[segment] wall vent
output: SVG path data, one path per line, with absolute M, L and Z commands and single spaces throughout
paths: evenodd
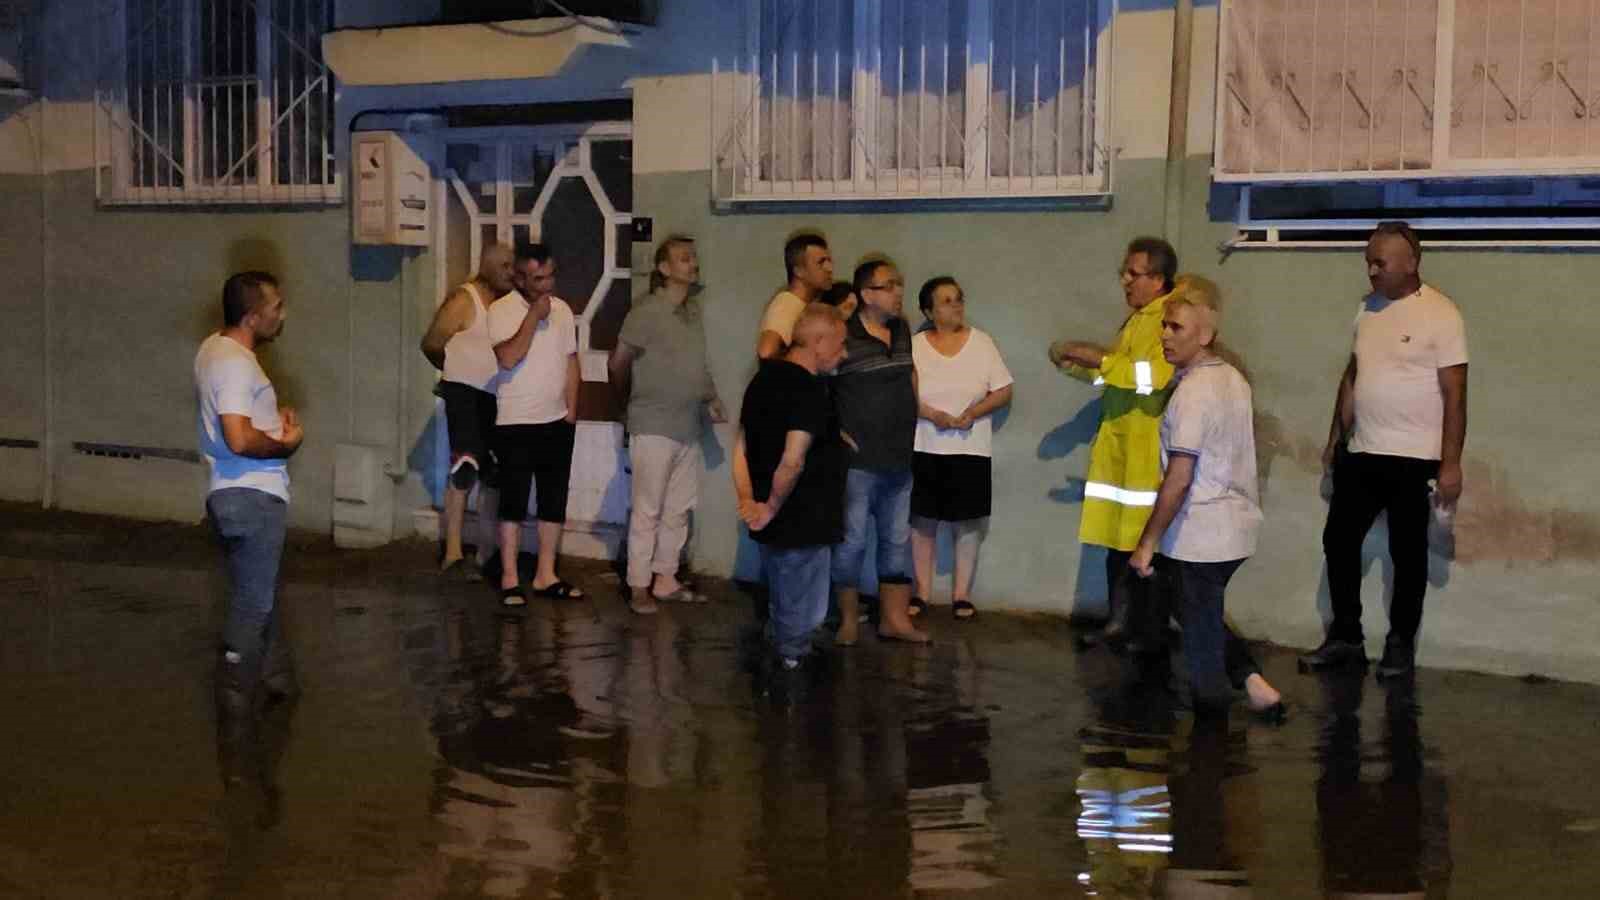
M 167 459 L 199 465 L 201 458 L 198 452 L 184 449 L 103 443 L 73 442 L 73 450 L 82 455 L 130 460 L 140 460 L 146 458 L 154 458 Z

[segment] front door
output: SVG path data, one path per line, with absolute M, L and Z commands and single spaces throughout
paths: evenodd
M 579 423 L 569 495 L 568 521 L 577 532 L 616 532 L 627 520 L 629 489 L 622 445 L 621 408 L 606 381 L 605 357 L 614 346 L 631 298 L 631 124 L 624 121 L 540 126 L 452 129 L 441 132 L 444 201 L 434 249 L 442 263 L 439 295 L 470 278 L 486 243 L 542 242 L 550 246 L 558 263 L 556 295 L 569 304 L 578 320 L 578 343 L 584 379 L 579 398 Z M 440 476 L 447 465 L 447 449 L 435 455 Z M 584 552 L 582 538 L 568 542 L 571 551 Z

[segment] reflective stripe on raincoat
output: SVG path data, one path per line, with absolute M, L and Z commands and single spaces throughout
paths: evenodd
M 1161 323 L 1169 292 L 1135 311 L 1126 321 L 1097 369 L 1068 366 L 1068 374 L 1103 387 L 1101 423 L 1092 445 L 1080 530 L 1080 542 L 1132 552 L 1153 509 L 1162 476 L 1160 453 L 1160 421 L 1170 394 L 1174 369 L 1162 356 Z

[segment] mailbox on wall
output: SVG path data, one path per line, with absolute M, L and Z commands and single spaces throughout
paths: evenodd
M 427 162 L 398 133 L 387 131 L 355 132 L 352 137 L 355 195 L 353 210 L 353 242 L 358 244 L 429 246 L 431 238 L 431 178 Z

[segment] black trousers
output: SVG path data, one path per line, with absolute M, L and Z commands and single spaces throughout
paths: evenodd
M 1333 618 L 1327 635 L 1331 639 L 1356 642 L 1364 641 L 1361 619 L 1361 551 L 1366 536 L 1380 511 L 1386 515 L 1394 577 L 1390 610 L 1390 638 L 1413 643 L 1420 625 L 1427 582 L 1427 528 L 1431 512 L 1429 480 L 1438 476 L 1439 462 L 1434 460 L 1350 452 L 1339 457 L 1333 471 L 1333 493 L 1323 539 Z

